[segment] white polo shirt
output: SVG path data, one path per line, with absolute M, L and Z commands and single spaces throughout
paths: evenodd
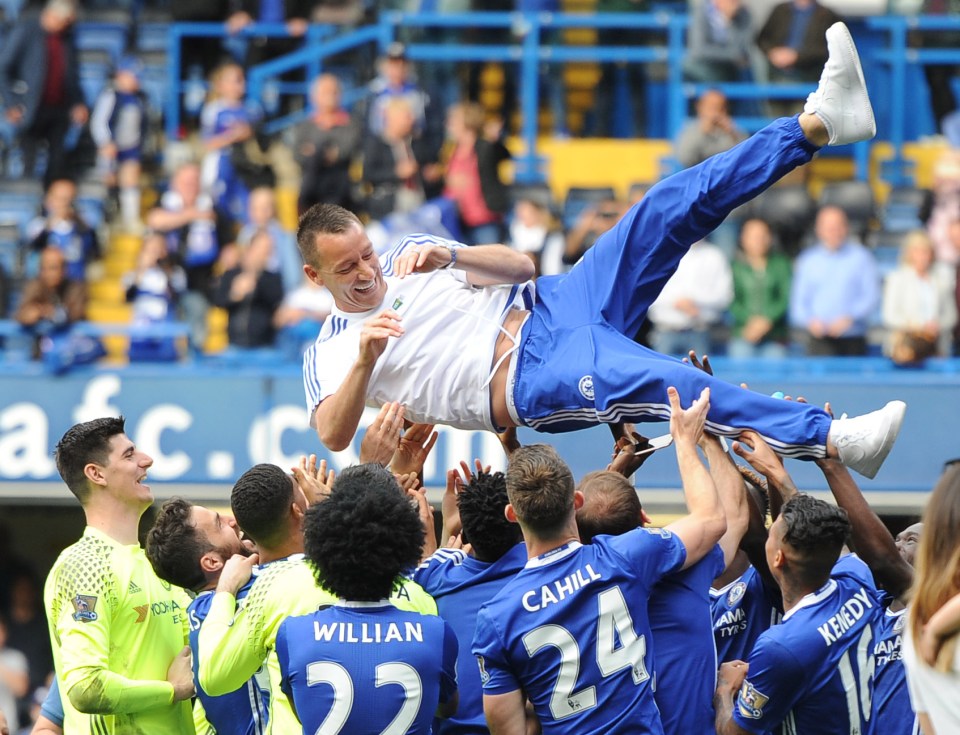
M 406 418 L 417 423 L 437 423 L 470 430 L 496 430 L 491 414 L 489 387 L 496 342 L 509 307 L 531 308 L 533 283 L 476 288 L 467 283 L 465 271 L 453 269 L 410 275 L 403 279 L 392 276 L 394 260 L 409 246 L 427 245 L 465 246 L 430 235 L 407 236 L 379 259 L 387 288 L 383 302 L 363 313 L 346 313 L 334 306 L 315 343 L 304 355 L 303 372 L 307 407 L 311 425 L 316 429 L 315 410 L 319 403 L 338 390 L 359 355 L 360 332 L 364 322 L 390 307 L 400 315 L 405 332 L 400 338 L 391 338 L 375 366 L 368 385 L 366 404 L 376 408 L 389 401 L 397 401 L 406 407 Z

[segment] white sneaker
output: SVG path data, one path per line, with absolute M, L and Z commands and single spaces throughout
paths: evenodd
M 849 31 L 844 23 L 839 22 L 832 25 L 826 32 L 829 56 L 822 73 L 817 90 L 809 95 L 803 112 L 814 114 L 825 124 L 829 137 L 829 145 L 840 145 L 870 139 L 876 135 L 876 126 L 872 107 L 869 99 L 857 50 Z
M 902 401 L 891 401 L 882 409 L 858 417 L 838 419 L 832 422 L 829 434 L 829 439 L 837 449 L 840 461 L 849 468 L 872 480 L 876 475 L 892 447 L 899 433 L 907 405 Z

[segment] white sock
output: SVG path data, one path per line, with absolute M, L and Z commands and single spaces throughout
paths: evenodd
M 122 220 L 125 224 L 137 223 L 140 221 L 141 207 L 141 193 L 138 187 L 126 187 L 121 189 L 119 195 L 121 216 Z

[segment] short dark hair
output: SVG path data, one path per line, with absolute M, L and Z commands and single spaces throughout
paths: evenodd
M 316 238 L 321 235 L 338 235 L 347 232 L 352 228 L 361 224 L 357 216 L 345 208 L 334 204 L 320 203 L 312 206 L 300 217 L 297 234 L 297 243 L 304 263 L 317 267 L 317 261 Z
M 519 521 L 540 537 L 549 538 L 559 532 L 567 521 L 573 509 L 574 481 L 571 471 L 552 446 L 541 444 L 535 444 L 520 448 L 511 455 L 506 474 L 506 483 L 509 500 Z
M 158 578 L 183 588 L 198 591 L 206 585 L 206 578 L 200 565 L 200 558 L 215 547 L 198 530 L 191 520 L 192 503 L 180 497 L 174 497 L 162 504 L 146 538 L 145 553 Z
M 463 541 L 472 545 L 475 554 L 478 559 L 485 562 L 493 562 L 499 559 L 522 540 L 522 531 L 518 525 L 507 520 L 503 511 L 509 500 L 507 494 L 505 477 L 502 472 L 491 473 L 479 472 L 459 494 L 457 500 L 461 520 Z
M 318 585 L 341 598 L 360 601 L 377 601 L 391 596 L 401 574 L 413 569 L 419 563 L 424 541 L 424 529 L 417 510 L 401 492 L 393 475 L 383 467 L 372 463 L 345 468 L 336 478 L 330 496 L 324 501 L 309 508 L 304 519 L 304 546 L 307 557 L 313 566 Z
M 784 519 L 785 530 L 782 540 L 801 555 L 795 564 L 799 578 L 805 585 L 819 587 L 826 582 L 850 534 L 850 523 L 845 510 L 809 495 L 801 493 L 795 496 L 782 506 L 780 517 Z
M 635 489 L 623 475 L 612 471 L 596 471 L 588 474 L 582 479 L 578 487 L 584 496 L 584 505 L 575 513 L 581 542 L 589 543 L 598 535 L 618 535 L 637 528 L 642 524 L 642 507 Z
M 232 512 L 237 523 L 245 535 L 259 545 L 271 546 L 285 530 L 284 521 L 294 498 L 292 477 L 277 465 L 261 463 L 254 466 L 241 475 L 233 487 L 230 500 Z
M 84 504 L 89 496 L 89 488 L 84 470 L 85 466 L 90 463 L 105 465 L 109 458 L 111 438 L 125 433 L 125 420 L 123 416 L 100 418 L 74 425 L 65 433 L 56 446 L 55 460 L 59 474 L 72 493 Z

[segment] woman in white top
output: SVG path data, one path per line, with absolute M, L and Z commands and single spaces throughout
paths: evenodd
M 924 527 L 916 557 L 916 573 L 909 616 L 908 628 L 903 641 L 903 654 L 911 700 L 925 735 L 960 733 L 960 647 L 957 642 L 960 629 L 960 464 L 954 463 L 948 466 L 933 492 L 924 514 Z
M 888 331 L 887 354 L 892 354 L 897 334 L 907 332 L 922 335 L 936 344 L 936 354 L 949 355 L 952 330 L 957 321 L 957 311 L 954 297 L 952 272 L 935 261 L 934 247 L 929 236 L 924 231 L 915 231 L 906 235 L 901 249 L 899 267 L 887 276 L 884 285 L 882 308 L 883 325 Z

